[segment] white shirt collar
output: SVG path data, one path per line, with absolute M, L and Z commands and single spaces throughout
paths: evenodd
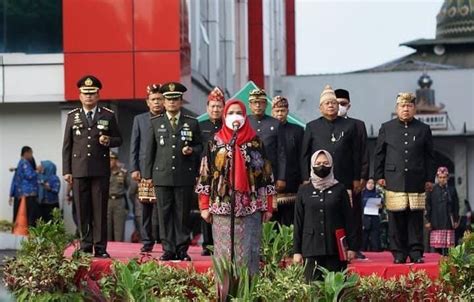
M 87 113 L 90 111 L 92 111 L 92 119 L 93 119 L 97 111 L 98 107 L 99 106 L 95 106 L 92 110 L 86 110 L 83 106 L 82 111 L 83 109 L 84 113 L 86 116 L 87 118 Z

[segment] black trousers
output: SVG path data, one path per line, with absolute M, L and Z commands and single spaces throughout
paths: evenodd
M 356 246 L 354 247 L 355 251 L 359 251 L 362 249 L 363 235 L 363 226 L 362 219 L 363 215 L 362 202 L 362 194 L 360 193 L 358 194 L 352 194 L 352 205 L 354 225 L 356 232 Z
M 52 204 L 41 204 L 40 207 L 40 211 L 43 221 L 47 222 L 52 220 L 52 212 L 55 208 L 59 208 L 59 203 L 54 203 Z
M 37 196 L 27 196 L 25 201 L 26 201 L 27 218 L 29 227 L 34 226 L 36 226 L 36 220 L 40 218 L 41 217 L 39 205 Z M 19 206 L 20 206 L 21 198 L 14 198 L 13 211 L 13 223 L 14 221 L 15 223 L 18 212 Z
M 380 217 L 376 215 L 364 215 L 363 220 L 363 251 L 375 251 L 377 252 L 381 251 L 381 242 L 380 221 Z
M 96 251 L 106 251 L 107 241 L 107 209 L 109 193 L 109 177 L 83 177 L 81 178 L 73 178 L 73 194 L 74 204 L 76 208 L 76 216 L 79 232 L 81 239 L 81 249 L 90 249 L 94 247 Z
M 317 280 L 323 280 L 322 272 L 317 268 L 323 267 L 330 271 L 334 272 L 341 271 L 347 268 L 347 263 L 339 260 L 339 255 L 326 255 L 322 256 L 309 257 L 305 258 L 305 269 L 304 273 L 306 281 L 309 282 Z
M 207 246 L 212 246 L 213 244 L 212 228 L 212 224 L 208 223 L 201 218 L 201 230 L 203 238 L 202 246 L 204 250 Z
M 158 200 L 158 216 L 160 228 L 160 237 L 164 251 L 172 253 L 182 253 L 187 251 L 190 241 L 190 207 L 194 192 L 192 186 L 181 186 L 177 187 L 167 186 L 155 186 Z
M 390 246 L 393 256 L 405 259 L 408 255 L 412 260 L 420 258 L 423 256 L 424 247 L 423 240 L 423 210 L 412 210 L 406 209 L 408 210 L 393 212 L 395 211 L 388 211 L 389 231 Z
M 140 225 L 142 244 L 149 246 L 153 246 L 155 242 L 160 241 L 159 224 L 159 218 L 158 221 L 154 221 L 154 217 L 157 211 L 157 207 L 156 203 L 142 203 L 141 205 L 142 209 L 141 226 Z M 159 199 L 157 202 L 158 203 L 162 202 Z
M 294 222 L 294 213 L 295 203 L 293 202 L 288 202 L 290 203 L 279 204 L 276 213 L 274 213 L 274 220 L 278 222 L 278 223 L 282 225 L 289 226 L 293 224 Z

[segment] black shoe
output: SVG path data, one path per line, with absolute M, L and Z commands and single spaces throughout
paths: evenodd
M 165 261 L 176 260 L 176 255 L 173 253 L 166 251 L 165 251 L 163 255 L 158 259 L 161 261 Z
M 85 253 L 92 254 L 92 247 L 89 247 L 85 248 L 80 248 L 79 251 Z
M 406 259 L 400 257 L 396 257 L 393 262 L 395 263 L 393 264 L 402 264 L 406 263 Z
M 110 255 L 104 250 L 96 250 L 95 255 L 94 253 L 94 257 L 99 258 L 110 258 Z
M 212 254 L 211 250 L 210 250 L 207 248 L 203 248 L 202 253 L 201 251 L 201 256 L 211 256 Z
M 187 252 L 181 252 L 177 255 L 178 260 L 185 261 L 191 261 L 191 259 L 189 255 L 188 256 Z
M 412 259 L 412 260 L 411 262 L 416 264 L 420 264 L 425 262 L 424 261 L 423 258 L 419 257 L 421 258 Z
M 355 258 L 358 259 L 366 259 L 366 257 L 362 252 L 358 251 L 357 250 Z
M 153 249 L 153 245 L 150 245 L 146 244 L 139 250 L 143 253 L 148 253 L 152 251 Z

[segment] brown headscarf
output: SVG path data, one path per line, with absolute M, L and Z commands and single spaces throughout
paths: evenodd
M 314 188 L 322 191 L 338 183 L 338 181 L 334 178 L 333 169 L 333 160 L 331 155 L 328 151 L 324 150 L 316 150 L 318 151 L 314 152 L 311 158 L 310 168 L 311 174 L 310 180 L 314 187 Z M 316 175 L 313 171 L 313 167 L 316 167 L 315 162 L 320 153 L 324 153 L 328 159 L 329 164 L 331 168 L 331 172 L 324 178 L 321 178 Z

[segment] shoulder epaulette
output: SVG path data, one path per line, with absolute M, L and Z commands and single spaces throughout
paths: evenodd
M 126 174 L 127 172 L 127 170 L 123 168 L 121 168 L 121 172 Z
M 114 111 L 106 107 L 101 107 L 101 109 L 103 109 L 111 113 L 114 113 Z
M 165 115 L 163 114 L 160 114 L 153 116 L 149 119 L 154 119 L 159 117 L 163 117 Z
M 185 114 L 184 117 L 190 118 L 193 119 L 197 119 L 195 117 L 188 115 Z
M 75 112 L 79 110 L 80 110 L 80 108 L 76 108 L 72 110 L 67 113 L 68 114 L 74 113 Z

